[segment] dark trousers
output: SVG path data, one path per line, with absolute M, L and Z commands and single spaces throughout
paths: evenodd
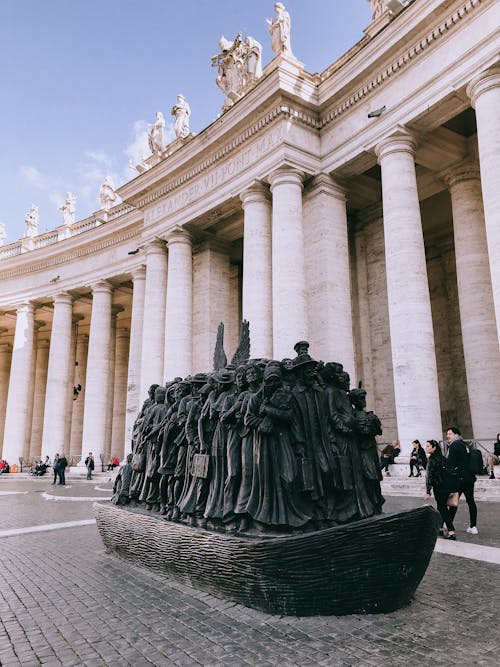
M 59 482 L 59 484 L 65 485 L 65 469 L 63 468 L 58 470 Z
M 389 464 L 391 463 L 391 459 L 388 457 L 383 457 L 382 455 L 381 459 L 380 463 L 381 463 L 380 469 L 383 470 L 385 469 L 386 472 L 389 472 Z
M 414 466 L 416 469 L 417 474 L 420 474 L 420 466 L 418 460 L 412 459 L 410 459 L 410 471 L 412 475 L 413 473 Z
M 54 469 L 53 472 L 54 477 L 53 478 L 53 484 L 55 484 L 58 478 L 59 473 L 57 469 Z
M 476 526 L 477 522 L 477 507 L 474 498 L 474 482 L 470 483 L 465 483 L 461 482 L 459 491 L 459 495 L 464 494 L 468 505 L 470 518 L 470 526 L 472 527 Z M 458 508 L 450 508 L 451 517 L 452 521 L 454 517 Z
M 447 501 L 449 494 L 448 492 L 438 491 L 434 490 L 434 495 L 436 500 L 437 508 L 441 516 L 443 522 L 446 526 L 449 532 L 454 532 L 455 528 L 453 522 L 453 518 L 456 513 L 456 508 L 449 508 L 447 505 Z

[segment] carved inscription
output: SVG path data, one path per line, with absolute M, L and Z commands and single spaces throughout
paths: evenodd
M 199 198 L 202 197 L 215 188 L 219 186 L 257 161 L 264 155 L 270 152 L 283 141 L 282 130 L 275 130 L 245 150 L 241 151 L 233 158 L 221 165 L 196 178 L 190 185 L 179 190 L 176 194 L 164 199 L 159 203 L 147 210 L 145 214 L 145 225 L 151 224 L 169 215 Z

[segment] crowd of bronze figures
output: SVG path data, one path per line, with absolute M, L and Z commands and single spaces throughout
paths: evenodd
M 139 504 L 171 521 L 217 530 L 277 532 L 316 530 L 369 517 L 381 512 L 383 501 L 380 484 L 381 476 L 375 436 L 382 434 L 380 421 L 374 413 L 366 410 L 366 392 L 360 388 L 350 389 L 350 379 L 340 363 L 315 361 L 308 353 L 308 343 L 302 341 L 295 346 L 297 355 L 294 359 L 272 360 L 254 359 L 237 366 L 174 380 L 165 386 L 152 385 L 134 426 L 128 495 L 120 497 L 133 506 Z

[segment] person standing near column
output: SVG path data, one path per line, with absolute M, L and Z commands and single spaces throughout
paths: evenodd
M 460 482 L 459 495 L 464 494 L 469 508 L 470 522 L 467 532 L 473 534 L 478 534 L 477 524 L 477 507 L 474 498 L 474 485 L 477 477 L 472 473 L 469 467 L 470 452 L 466 444 L 462 439 L 460 430 L 455 426 L 451 426 L 447 429 L 446 438 L 449 443 L 448 460 L 448 467 L 457 469 Z M 450 507 L 451 521 L 453 521 L 457 508 Z
M 66 458 L 64 452 L 59 459 L 57 472 L 58 472 L 59 481 L 59 485 L 65 485 L 65 470 L 68 464 L 68 462 Z
M 91 481 L 92 477 L 92 473 L 94 469 L 95 466 L 94 461 L 94 457 L 91 451 L 89 453 L 85 461 L 85 463 L 87 470 L 87 475 L 86 479 Z

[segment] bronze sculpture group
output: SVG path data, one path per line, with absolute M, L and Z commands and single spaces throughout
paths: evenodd
M 349 389 L 349 376 L 340 364 L 317 362 L 308 355 L 308 343 L 301 341 L 295 347 L 297 355 L 294 359 L 275 360 L 255 359 L 207 373 L 176 379 L 164 386 L 153 385 L 134 426 L 132 447 L 131 476 L 128 497 L 118 493 L 120 499 L 159 513 L 167 520 L 219 531 L 246 533 L 264 532 L 274 534 L 317 530 L 380 514 L 383 502 L 380 486 L 381 477 L 375 436 L 381 434 L 380 421 L 374 413 L 366 411 L 366 392 L 362 389 Z

